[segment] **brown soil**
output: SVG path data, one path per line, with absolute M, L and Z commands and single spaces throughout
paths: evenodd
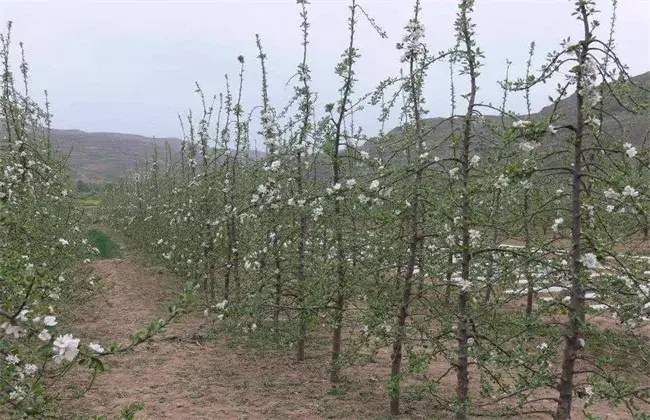
M 72 403 L 73 410 L 84 415 L 106 414 L 111 419 L 130 403 L 143 402 L 146 408 L 136 414 L 136 419 L 252 419 L 387 418 L 388 406 L 386 387 L 389 377 L 390 349 L 382 349 L 372 363 L 345 369 L 346 380 L 340 393 L 332 393 L 327 377 L 329 357 L 326 346 L 309 350 L 306 362 L 295 363 L 292 351 L 248 349 L 228 346 L 225 340 L 204 340 L 202 336 L 206 320 L 197 314 L 186 315 L 169 327 L 164 335 L 140 346 L 132 353 L 108 357 L 106 361 L 109 371 L 99 376 L 90 391 Z M 74 330 L 82 339 L 106 343 L 113 340 L 127 342 L 129 334 L 148 323 L 152 318 L 164 316 L 174 292 L 180 290 L 183 282 L 161 268 L 151 267 L 130 257 L 95 262 L 95 271 L 103 280 L 104 290 L 75 311 Z M 404 400 L 403 406 L 404 418 L 447 419 L 453 416 L 448 412 L 438 412 L 428 398 Z M 607 419 L 626 419 L 625 414 L 603 405 L 591 409 Z M 440 383 L 439 391 L 445 395 L 454 395 L 455 376 L 453 372 Z M 431 364 L 428 377 L 440 377 L 449 367 L 448 361 L 441 360 Z M 582 419 L 581 400 L 576 400 L 574 418 Z M 405 379 L 404 385 L 418 382 L 423 375 L 412 375 Z M 526 418 L 549 418 L 541 415 Z
M 185 315 L 151 343 L 141 345 L 132 353 L 107 358 L 108 372 L 99 375 L 89 392 L 73 403 L 73 408 L 86 415 L 106 414 L 113 417 L 124 407 L 135 402 L 143 402 L 147 407 L 136 414 L 136 419 L 259 419 L 376 418 L 387 411 L 385 388 L 387 375 L 367 374 L 346 383 L 347 392 L 343 395 L 331 395 L 327 374 L 328 355 L 326 351 L 313 352 L 307 360 L 299 364 L 292 360 L 293 352 L 266 351 L 262 352 L 229 347 L 223 342 L 203 341 L 200 336 L 201 316 Z M 164 315 L 168 299 L 181 283 L 159 268 L 146 268 L 128 259 L 115 259 L 95 262 L 96 273 L 103 279 L 105 291 L 74 312 L 78 322 L 74 329 L 80 337 L 104 343 L 113 340 L 126 342 L 130 333 L 145 325 L 154 317 Z M 380 366 L 388 366 L 387 361 Z

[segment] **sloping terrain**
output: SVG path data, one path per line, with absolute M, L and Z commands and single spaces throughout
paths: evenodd
M 169 144 L 172 155 L 177 156 L 182 141 L 177 138 L 154 138 L 131 134 L 109 133 L 90 133 L 78 130 L 55 130 L 51 132 L 53 141 L 64 154 L 69 155 L 69 162 L 73 172 L 73 179 L 80 179 L 85 182 L 98 183 L 114 180 L 126 171 L 133 169 L 137 162 L 143 162 L 152 155 L 153 144 L 157 145 L 160 159 L 164 161 L 165 143 Z M 650 110 L 639 108 L 638 104 L 650 101 L 650 71 L 632 78 L 633 85 L 617 87 L 620 91 L 617 101 L 609 95 L 605 95 L 603 126 L 607 132 L 637 146 L 647 140 L 650 129 Z M 436 141 L 447 138 L 452 130 L 452 123 L 442 118 L 430 118 L 425 122 Z M 372 154 L 390 153 L 391 146 L 381 140 L 373 139 L 364 144 L 363 149 Z M 575 96 L 573 95 L 560 102 L 558 110 L 564 121 L 571 121 L 574 110 Z M 546 107 L 531 116 L 535 119 L 547 117 L 552 111 L 551 107 Z M 545 147 L 552 148 L 560 143 L 560 137 L 548 136 Z M 495 124 L 501 124 L 501 117 L 485 115 L 485 119 Z M 506 118 L 504 124 L 509 124 L 514 120 Z M 634 109 L 637 113 L 630 113 L 627 109 Z M 399 127 L 391 132 L 399 133 Z M 445 154 L 444 150 L 435 153 Z
M 617 95 L 604 94 L 602 127 L 604 132 L 611 137 L 631 143 L 637 147 L 647 141 L 650 133 L 650 108 L 643 105 L 650 103 L 650 71 L 631 78 L 631 83 L 622 83 L 613 87 Z M 434 153 L 440 156 L 449 155 L 451 147 L 448 139 L 453 131 L 457 131 L 460 127 L 459 119 L 437 118 L 424 119 L 424 129 L 438 148 Z M 367 142 L 363 147 L 369 154 L 381 155 L 385 158 L 392 156 L 394 151 L 402 147 L 396 143 L 396 137 L 390 136 L 380 139 L 373 139 Z M 575 108 L 576 96 L 573 94 L 558 103 L 557 113 L 561 118 L 554 124 L 560 126 L 575 121 Z M 503 124 L 507 129 L 512 123 L 515 118 L 484 114 L 482 115 L 488 124 L 499 127 Z M 548 133 L 541 144 L 544 149 L 556 149 L 562 146 L 562 135 L 554 136 Z M 531 115 L 532 120 L 547 120 L 553 111 L 553 106 L 548 106 L 543 108 L 538 112 Z M 474 139 L 476 149 L 480 151 L 481 135 L 488 135 L 488 128 L 482 127 L 479 131 L 479 137 Z M 389 134 L 399 134 L 401 130 L 399 127 L 389 132 Z
M 110 133 L 91 133 L 78 130 L 62 130 L 52 129 L 52 140 L 62 153 L 69 157 L 68 162 L 73 172 L 72 177 L 90 183 L 101 183 L 115 179 L 125 172 L 134 168 L 137 162 L 143 162 L 152 156 L 154 145 L 158 146 L 158 152 L 160 159 L 164 160 L 165 144 L 168 143 L 171 153 L 175 156 L 180 150 L 181 140 L 176 138 L 153 138 L 130 134 Z

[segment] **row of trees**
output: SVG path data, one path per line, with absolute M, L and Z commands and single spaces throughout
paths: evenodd
M 62 328 L 56 315 L 75 293 L 92 289 L 93 280 L 88 263 L 97 251 L 84 236 L 80 212 L 73 203 L 66 162 L 57 155 L 49 140 L 50 115 L 48 102 L 43 109 L 31 98 L 28 83 L 28 68 L 22 43 L 20 44 L 21 62 L 16 73 L 11 64 L 11 22 L 0 36 L 0 57 L 2 76 L 0 87 L 0 209 L 0 403 L 2 416 L 42 416 L 52 410 L 55 397 L 49 390 L 57 378 L 62 378 L 75 361 L 86 362 L 93 373 L 100 369 L 101 363 L 96 356 L 105 351 L 99 343 L 83 343 Z
M 142 330 L 135 331 L 126 343 L 103 343 L 81 340 L 69 332 L 70 325 L 63 325 L 59 315 L 63 312 L 69 313 L 82 296 L 90 296 L 101 283 L 92 273 L 91 259 L 99 256 L 100 250 L 93 245 L 73 191 L 66 159 L 53 146 L 50 140 L 51 115 L 45 91 L 45 107 L 40 106 L 31 96 L 28 80 L 29 73 L 22 42 L 20 48 L 18 71 L 12 65 L 11 26 L 9 22 L 6 32 L 0 34 L 0 169 L 0 415 L 4 418 L 70 418 L 66 403 L 84 393 L 104 367 L 103 360 L 108 355 L 129 351 L 158 333 L 189 305 L 194 285 L 190 282 L 185 293 L 180 294 L 175 305 L 171 306 L 167 317 L 154 320 Z M 67 379 L 76 365 L 88 372 L 87 383 Z
M 623 406 L 638 419 L 648 407 L 648 384 L 643 381 L 649 371 L 647 338 L 634 329 L 648 321 L 650 291 L 644 273 L 648 264 L 629 240 L 646 235 L 648 152 L 644 141 L 626 138 L 625 128 L 611 115 L 612 106 L 638 113 L 644 109 L 629 93 L 648 91 L 634 84 L 614 52 L 613 21 L 607 38 L 601 39 L 595 1 L 577 0 L 573 12 L 584 33 L 578 43 L 567 40 L 549 54 L 538 72 L 533 70 L 534 47 L 532 43 L 526 74 L 519 78 L 504 77 L 502 102 L 498 105 L 481 102 L 478 89 L 484 58 L 472 19 L 474 1 L 460 0 L 455 25 L 456 45 L 434 55 L 427 44 L 418 0 L 398 47 L 402 52 L 402 73 L 384 80 L 373 93 L 357 93 L 355 66 L 361 56 L 356 37 L 358 25 L 370 24 L 381 37 L 385 34 L 355 0 L 349 5 L 349 41 L 335 70 L 341 84 L 336 98 L 321 104 L 310 80 L 308 1 L 299 0 L 303 53 L 297 65 L 293 99 L 278 108 L 269 96 L 266 54 L 257 36 L 261 73 L 260 106 L 247 115 L 242 102 L 245 69 L 243 56 L 235 89 L 227 76 L 225 93 L 208 99 L 197 85 L 203 108 L 180 119 L 184 134 L 180 160 L 175 161 L 167 148 L 163 162 L 156 149 L 148 166 L 124 178 L 106 192 L 102 206 L 107 221 L 125 232 L 135 245 L 188 278 L 199 282 L 208 300 L 206 313 L 234 333 L 293 347 L 300 362 L 325 323 L 331 336 L 330 382 L 342 382 L 342 368 L 384 347 L 391 347 L 390 378 L 387 384 L 391 415 L 400 414 L 402 380 L 410 373 L 426 373 L 420 389 L 438 409 L 451 410 L 459 420 L 474 415 L 520 415 L 543 412 L 557 419 L 570 419 L 575 395 L 582 396 L 586 407 L 601 400 Z M 428 70 L 443 64 L 450 68 L 451 112 L 448 118 L 428 119 L 424 91 Z M 399 129 L 368 139 L 355 124 L 354 116 L 362 107 L 376 107 L 382 126 L 396 110 L 400 117 Z M 548 112 L 532 115 L 529 95 L 539 84 L 559 81 Z M 517 115 L 507 109 L 512 95 L 525 95 L 528 115 Z M 264 140 L 264 156 L 250 149 L 255 134 Z M 432 363 L 448 365 L 441 377 L 428 375 Z M 444 391 L 450 374 L 456 372 L 455 396 Z M 602 329 L 604 317 L 615 319 L 616 328 Z M 260 133 L 250 133 L 253 120 L 259 119 Z

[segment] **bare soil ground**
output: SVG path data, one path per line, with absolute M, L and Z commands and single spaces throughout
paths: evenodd
M 143 402 L 146 408 L 136 414 L 136 418 L 149 419 L 260 419 L 377 418 L 387 411 L 385 388 L 387 376 L 378 378 L 371 374 L 348 382 L 346 395 L 331 395 L 327 374 L 328 353 L 322 351 L 311 355 L 306 361 L 299 364 L 292 360 L 292 352 L 265 351 L 261 352 L 229 347 L 223 342 L 204 341 L 200 338 L 202 317 L 185 315 L 151 343 L 141 345 L 132 353 L 109 357 L 107 361 L 110 370 L 99 376 L 90 391 L 82 398 L 73 402 L 73 408 L 86 415 L 106 414 L 112 417 L 130 403 Z M 180 289 L 180 282 L 163 269 L 143 266 L 128 258 L 95 261 L 96 272 L 103 280 L 106 289 L 75 311 L 76 323 L 74 330 L 83 338 L 104 342 L 114 340 L 125 341 L 130 333 L 145 325 L 154 317 L 165 315 L 166 305 L 174 291 Z
M 250 349 L 228 346 L 226 340 L 204 340 L 202 326 L 207 321 L 199 315 L 188 314 L 168 328 L 164 335 L 138 347 L 134 352 L 108 358 L 109 371 L 99 376 L 90 391 L 72 403 L 72 409 L 83 416 L 104 414 L 113 419 L 123 407 L 135 402 L 145 403 L 145 408 L 136 414 L 136 419 L 300 419 L 345 418 L 368 419 L 387 418 L 388 404 L 386 385 L 389 378 L 390 349 L 382 349 L 373 363 L 344 369 L 346 379 L 341 392 L 332 393 L 327 374 L 329 355 L 326 347 L 309 349 L 307 361 L 295 363 L 292 351 Z M 74 311 L 73 329 L 80 338 L 106 343 L 113 340 L 128 341 L 128 335 L 154 318 L 163 316 L 174 293 L 182 288 L 183 282 L 159 267 L 151 267 L 134 257 L 127 255 L 122 259 L 99 260 L 94 263 L 96 272 L 103 280 L 103 291 Z M 440 412 L 425 400 L 405 399 L 403 404 L 404 418 L 452 419 L 450 412 Z M 595 407 L 602 419 L 626 419 L 625 415 L 604 405 Z M 440 385 L 440 391 L 448 395 L 453 395 L 455 376 L 452 372 Z M 448 363 L 442 360 L 432 363 L 429 373 L 433 378 L 448 370 Z M 581 419 L 581 401 L 577 399 L 574 419 Z M 415 381 L 416 377 L 408 377 L 404 384 Z M 526 416 L 526 418 L 548 418 L 548 416 Z

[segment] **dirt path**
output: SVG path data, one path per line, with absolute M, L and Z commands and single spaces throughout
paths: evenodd
M 135 402 L 143 402 L 146 408 L 136 414 L 136 419 L 190 419 L 197 418 L 220 419 L 298 418 L 302 419 L 336 417 L 355 418 L 372 418 L 382 413 L 384 407 L 376 405 L 376 399 L 385 400 L 383 385 L 374 385 L 376 392 L 364 404 L 356 395 L 338 396 L 329 395 L 329 384 L 326 380 L 327 354 L 317 355 L 298 366 L 291 360 L 291 352 L 282 353 L 267 351 L 255 353 L 238 348 L 230 348 L 223 342 L 205 342 L 200 339 L 202 318 L 194 315 L 185 315 L 176 323 L 170 326 L 164 335 L 138 347 L 135 352 L 107 358 L 108 372 L 100 375 L 87 395 L 73 403 L 73 409 L 85 414 L 107 414 L 111 419 L 124 407 Z M 128 341 L 129 334 L 148 323 L 154 317 L 164 315 L 171 296 L 183 283 L 160 268 L 147 267 L 127 258 L 95 261 L 96 274 L 103 279 L 104 291 L 75 311 L 74 332 L 83 339 L 106 343 L 113 340 Z

